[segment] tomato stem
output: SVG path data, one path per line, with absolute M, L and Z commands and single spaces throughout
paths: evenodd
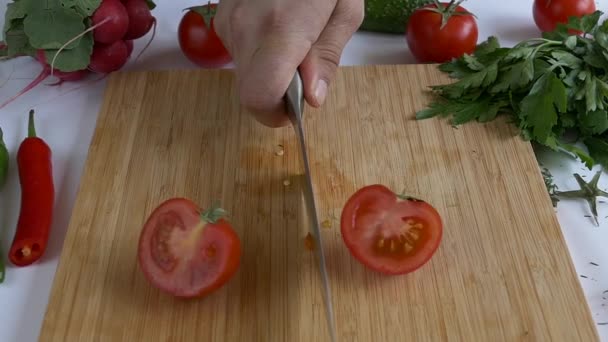
M 227 216 L 227 211 L 220 207 L 219 206 L 219 202 L 216 202 L 207 209 L 201 213 L 201 219 L 206 222 L 214 224 L 215 222 L 216 224 L 218 220 Z
M 28 128 L 28 137 L 33 138 L 31 137 L 36 137 L 36 131 L 34 121 L 34 111 L 33 109 L 29 111 Z
M 442 5 L 439 0 L 434 0 L 434 4 L 437 8 L 427 7 L 423 7 L 422 10 L 426 10 L 434 12 L 440 14 L 442 18 L 442 22 L 440 28 L 443 29 L 453 15 L 470 15 L 477 18 L 474 14 L 466 10 L 456 11 L 457 7 L 461 5 L 464 0 L 451 0 L 447 6 Z
M 397 194 L 396 195 L 397 197 L 402 200 L 407 201 L 424 202 L 424 201 L 418 198 L 405 194 L 405 191 L 401 192 L 403 193 Z

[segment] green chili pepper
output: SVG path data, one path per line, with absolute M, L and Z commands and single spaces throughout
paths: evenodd
M 8 172 L 9 154 L 5 144 L 3 140 L 3 133 L 0 127 L 0 188 L 3 187 L 6 182 Z M 0 283 L 4 282 L 5 272 L 5 268 L 3 256 L 4 255 L 0 254 Z

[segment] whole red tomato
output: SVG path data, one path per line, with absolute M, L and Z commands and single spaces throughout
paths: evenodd
M 191 61 L 201 67 L 206 68 L 211 68 L 220 67 L 232 61 L 231 56 L 216 33 L 213 24 L 214 16 L 216 12 L 217 4 L 208 4 L 206 5 L 193 7 L 188 10 L 182 18 L 178 27 L 178 38 L 180 47 L 185 56 Z
M 478 38 L 478 29 L 475 17 L 464 8 L 458 5 L 459 1 L 454 3 L 441 3 L 440 8 L 433 4 L 427 5 L 417 10 L 410 16 L 406 32 L 406 39 L 411 52 L 419 62 L 439 63 L 460 57 L 464 54 L 474 52 Z M 442 21 L 446 22 L 442 26 Z
M 596 6 L 593 0 L 535 0 L 533 7 L 533 15 L 535 23 L 540 30 L 544 32 L 553 31 L 556 27 L 558 23 L 567 23 L 570 16 L 574 16 L 578 17 L 595 12 Z M 575 31 L 570 30 L 571 33 L 580 33 Z

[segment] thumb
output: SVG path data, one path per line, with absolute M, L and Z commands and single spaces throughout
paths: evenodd
M 333 80 L 339 64 L 344 47 L 358 28 L 363 20 L 363 8 L 352 7 L 353 1 L 339 1 L 334 14 L 302 62 L 299 67 L 304 87 L 305 98 L 308 103 L 314 107 L 319 107 L 324 103 L 328 90 L 330 84 Z

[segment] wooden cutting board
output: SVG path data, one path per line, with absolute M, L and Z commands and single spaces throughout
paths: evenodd
M 272 129 L 261 126 L 239 108 L 233 76 L 228 70 L 116 73 L 109 80 L 40 336 L 40 341 L 329 341 L 319 274 L 314 254 L 305 248 L 304 238 L 310 228 L 301 194 L 302 168 L 292 127 Z M 415 121 L 415 111 L 427 105 L 426 87 L 449 80 L 430 65 L 341 67 L 322 110 L 306 109 L 306 127 L 320 219 L 334 223 L 323 231 L 339 341 L 591 341 L 599 339 L 530 144 L 523 141 L 503 119 L 487 124 L 472 123 L 456 128 L 439 119 Z M 176 300 L 150 287 L 136 265 L 136 245 L 143 222 L 157 204 L 173 196 L 189 197 L 203 207 L 219 198 L 242 240 L 244 253 L 240 270 L 228 284 L 207 298 L 192 301 Z M 406 276 L 388 277 L 370 272 L 352 258 L 342 242 L 337 219 L 347 198 L 359 188 L 377 182 L 428 200 L 441 212 L 445 225 L 442 243 L 435 257 L 419 271 Z M 285 148 L 282 156 L 275 154 L 278 144 Z

